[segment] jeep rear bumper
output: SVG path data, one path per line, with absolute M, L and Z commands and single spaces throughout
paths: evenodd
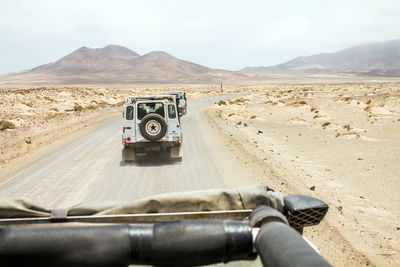
M 161 142 L 155 141 L 153 142 L 146 142 L 130 143 L 126 143 L 125 146 L 127 148 L 133 148 L 138 152 L 161 151 L 169 151 L 171 148 L 180 146 L 181 144 L 180 142 L 176 141 L 165 141 Z

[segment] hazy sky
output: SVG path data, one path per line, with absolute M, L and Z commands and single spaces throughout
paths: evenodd
M 247 66 L 274 65 L 301 55 L 309 55 L 322 52 L 332 52 L 363 43 L 400 39 L 400 0 L 329 0 L 257 1 L 209 0 L 156 1 L 144 0 L 140 1 L 126 0 L 93 1 L 75 0 L 0 0 L 0 73 L 27 69 L 54 61 L 82 46 L 97 48 L 112 44 L 125 46 L 140 54 L 156 50 L 163 50 L 179 58 L 214 68 L 237 70 Z

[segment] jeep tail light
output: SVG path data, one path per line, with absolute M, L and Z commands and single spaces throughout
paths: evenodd
M 127 141 L 130 141 L 132 139 L 129 137 L 127 137 Z
M 179 128 L 179 126 L 181 125 L 177 124 L 177 128 Z

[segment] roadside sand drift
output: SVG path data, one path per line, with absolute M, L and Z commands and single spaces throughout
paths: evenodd
M 363 83 L 361 84 L 319 84 L 258 86 L 244 92 L 241 97 L 214 103 L 215 119 L 227 133 L 251 154 L 255 155 L 276 171 L 277 181 L 266 177 L 267 183 L 276 190 L 288 193 L 296 192 L 313 195 L 327 202 L 331 208 L 328 214 L 328 222 L 338 230 L 358 250 L 365 254 L 377 265 L 400 265 L 400 259 L 400 182 L 399 178 L 400 168 L 399 162 L 400 154 L 400 86 L 396 83 Z M 322 238 L 310 233 L 312 239 L 318 244 L 325 242 Z M 325 256 L 338 257 L 334 253 L 324 250 L 324 245 L 320 245 Z M 360 261 L 364 263 L 346 263 L 353 265 L 367 265 L 369 261 Z M 340 265 L 344 263 L 335 262 Z

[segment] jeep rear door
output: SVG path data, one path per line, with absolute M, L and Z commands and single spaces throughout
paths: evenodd
M 169 116 L 165 116 L 168 118 L 168 133 L 167 133 L 169 137 L 176 136 L 180 136 L 179 131 L 180 133 L 179 129 L 181 126 L 179 121 L 179 117 L 178 112 L 175 105 L 171 103 L 169 103 L 167 107 L 168 115 Z
M 123 135 L 124 141 L 126 138 L 127 143 L 130 143 L 135 141 L 135 110 L 134 105 L 126 105 L 124 114 L 125 114 L 124 120 L 123 131 Z

